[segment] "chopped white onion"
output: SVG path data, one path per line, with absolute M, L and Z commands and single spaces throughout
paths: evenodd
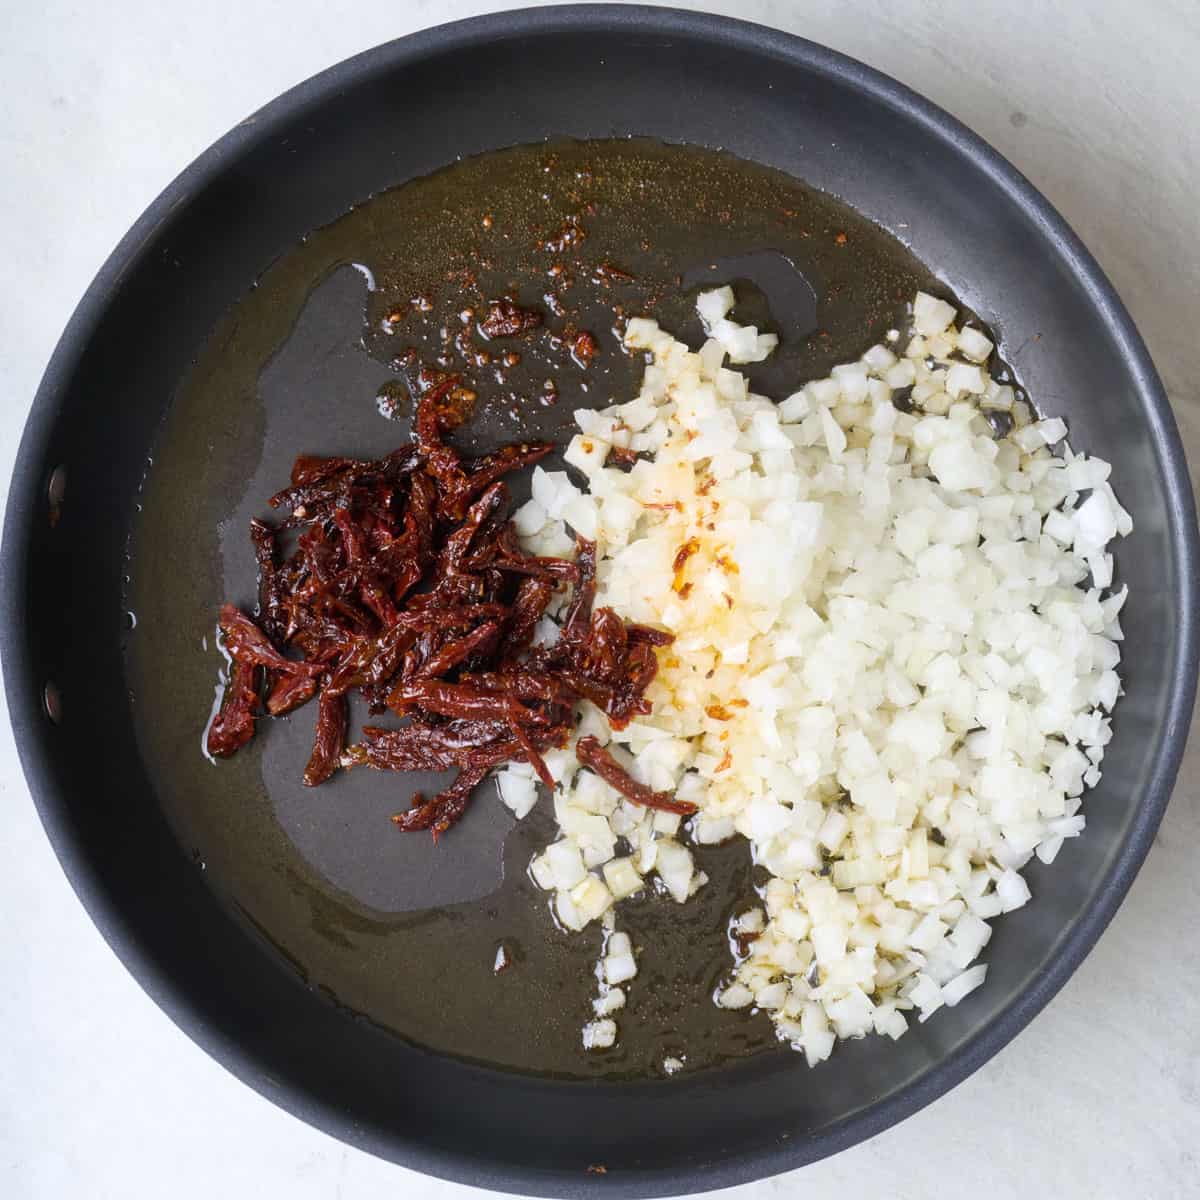
M 953 1006 L 960 1002 L 963 998 L 982 984 L 986 978 L 987 968 L 986 964 L 979 964 L 964 971 L 942 986 L 941 991 L 943 1002 L 949 1006 Z
M 609 1018 L 605 1018 L 590 1022 L 583 1027 L 582 1038 L 584 1048 L 588 1050 L 611 1048 L 616 1043 L 617 1029 L 615 1022 Z
M 730 365 L 765 358 L 775 339 L 731 320 L 732 289 L 704 291 L 696 302 L 709 341 L 695 354 L 645 317 L 627 323 L 626 346 L 649 352 L 639 395 L 599 413 L 581 409 L 566 461 L 589 482 L 582 493 L 564 472 L 534 470 L 532 500 L 515 515 L 531 552 L 566 553 L 569 527 L 597 540 L 597 604 L 676 635 L 647 694 L 652 711 L 614 731 L 598 708 L 583 703 L 575 736 L 596 736 L 640 782 L 698 806 L 694 819 L 632 805 L 580 764 L 570 748 L 548 753 L 560 838 L 529 865 L 568 930 L 598 922 L 608 932 L 586 1045 L 615 1044 L 613 1021 L 639 964 L 627 935 L 613 931 L 613 906 L 651 883 L 682 905 L 706 883 L 687 846 L 746 836 L 768 877 L 762 906 L 743 913 L 730 928 L 741 949 L 715 1001 L 724 1008 L 760 1007 L 811 1064 L 828 1058 L 837 1037 L 903 1036 L 912 1011 L 922 1021 L 983 983 L 991 920 L 1031 900 L 1021 869 L 1034 855 L 1047 864 L 1084 828 L 1079 796 L 1097 782 L 1119 686 L 1122 591 L 1108 596 L 1114 568 L 1110 544 L 1133 526 L 1109 485 L 1110 466 L 1071 450 L 1061 418 L 1036 419 L 1011 387 L 989 376 L 993 342 L 937 297 L 916 295 L 910 344 L 893 337 L 773 405 Z M 519 816 L 533 807 L 537 786 L 527 763 L 499 772 L 500 797 Z M 612 445 L 635 449 L 643 456 L 630 472 L 605 465 Z M 990 409 L 1013 413 L 1014 432 L 998 440 L 984 417 Z M 893 392 L 911 388 L 911 412 L 898 409 Z M 559 626 L 549 619 L 538 640 L 558 638 Z M 694 541 L 681 575 L 678 551 Z

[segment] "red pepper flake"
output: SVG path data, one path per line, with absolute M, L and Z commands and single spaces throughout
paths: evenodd
M 849 239 L 844 231 L 838 231 L 834 239 L 837 245 L 842 246 L 846 245 Z
M 510 296 L 505 296 L 488 303 L 486 315 L 478 324 L 479 332 L 488 339 L 518 336 L 542 325 L 542 314 L 536 310 L 523 308 Z
M 630 469 L 638 460 L 638 453 L 627 447 L 614 446 L 609 449 L 609 459 L 619 467 Z
M 569 249 L 579 246 L 587 237 L 587 231 L 579 221 L 578 217 L 570 216 L 554 235 L 540 243 L 542 249 L 555 253 L 561 253 Z
M 635 279 L 634 275 L 617 267 L 610 263 L 602 263 L 593 268 L 592 276 L 593 281 L 603 286 L 610 286 L 614 283 L 626 283 L 631 282 Z
M 588 1174 L 603 1175 L 607 1174 L 607 1167 L 600 1164 L 591 1164 L 586 1169 Z
M 593 335 L 585 331 L 581 331 L 575 337 L 572 344 L 571 355 L 575 362 L 582 368 L 588 368 L 599 351 L 599 347 Z
M 761 937 L 761 933 L 756 931 L 744 931 L 737 929 L 733 934 L 733 938 L 739 955 L 744 958 L 749 952 L 751 945 Z
M 700 545 L 698 539 L 692 538 L 680 546 L 673 561 L 674 577 L 672 587 L 676 592 L 680 592 L 684 584 L 684 573 L 689 559 L 698 552 Z

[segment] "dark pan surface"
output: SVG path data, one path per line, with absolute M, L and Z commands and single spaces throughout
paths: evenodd
M 569 440 L 575 408 L 635 394 L 643 362 L 621 351 L 616 312 L 657 315 L 665 326 L 702 340 L 692 289 L 674 281 L 724 270 L 738 282 L 742 318 L 785 331 L 776 362 L 756 371 L 760 387 L 783 395 L 904 324 L 905 298 L 931 280 L 900 244 L 843 205 L 771 171 L 712 151 L 622 140 L 544 144 L 480 156 L 377 196 L 285 254 L 222 319 L 183 385 L 157 438 L 131 531 L 126 652 L 135 728 L 152 783 L 186 848 L 205 864 L 208 880 L 320 988 L 349 1008 L 428 1047 L 497 1065 L 577 1076 L 654 1074 L 668 1052 L 695 1069 L 752 1051 L 780 1050 L 766 1015 L 730 1014 L 709 1003 L 719 975 L 729 969 L 728 920 L 754 901 L 748 847 L 742 842 L 698 851 L 712 882 L 685 911 L 652 896 L 622 906 L 623 927 L 649 948 L 619 1046 L 604 1054 L 584 1051 L 579 1030 L 589 1016 L 600 930 L 573 937 L 555 929 L 545 896 L 525 876 L 529 858 L 554 836 L 548 804 L 519 829 L 486 784 L 467 818 L 434 849 L 428 835 L 400 836 L 387 819 L 434 779 L 351 771 L 314 790 L 299 781 L 316 718 L 312 706 L 262 728 L 262 736 L 233 760 L 209 766 L 198 755 L 221 659 L 214 643 L 214 613 L 224 598 L 252 607 L 257 571 L 246 530 L 302 451 L 378 457 L 408 438 L 409 421 L 380 415 L 377 394 L 407 402 L 407 350 L 461 371 L 479 395 L 462 439 L 471 451 L 533 436 Z M 460 314 L 506 291 L 546 314 L 544 327 L 522 338 L 488 344 Z M 593 328 L 601 353 L 585 371 L 572 359 L 564 328 Z M 579 243 L 553 251 L 546 246 L 565 227 Z M 497 978 L 492 969 L 500 943 L 514 963 Z M 504 367 L 502 355 L 515 349 L 521 361 Z
M 1000 159 L 943 114 L 862 66 L 782 34 L 701 16 L 630 8 L 543 10 L 449 26 L 372 52 L 302 86 L 238 128 L 178 180 L 126 238 L 81 305 L 51 365 L 27 427 L 4 539 L 4 666 L 10 706 L 31 787 L 62 862 L 106 937 L 180 1025 L 248 1083 L 324 1129 L 405 1164 L 485 1186 L 562 1197 L 600 1188 L 628 1196 L 718 1187 L 799 1165 L 882 1130 L 955 1084 L 1000 1047 L 1055 993 L 1106 924 L 1141 862 L 1166 802 L 1187 727 L 1196 670 L 1196 530 L 1179 444 L 1145 348 L 1094 263 L 1044 201 Z M 1030 871 L 1036 902 L 1001 922 L 988 950 L 989 987 L 892 1046 L 866 1040 L 814 1071 L 764 1047 L 763 1030 L 710 1028 L 706 1061 L 726 1061 L 671 1080 L 650 1078 L 646 1045 L 608 1066 L 642 1079 L 556 1079 L 471 1063 L 398 1038 L 381 1024 L 404 1026 L 409 1036 L 459 1056 L 577 1074 L 563 1057 L 574 1019 L 541 1023 L 536 1057 L 481 1037 L 441 1042 L 415 1017 L 440 1002 L 377 994 L 378 981 L 418 979 L 434 998 L 496 983 L 481 951 L 512 935 L 526 951 L 522 974 L 567 980 L 588 961 L 537 928 L 537 896 L 513 897 L 532 924 L 521 935 L 479 918 L 500 871 L 496 839 L 506 824 L 496 803 L 482 796 L 470 824 L 442 846 L 478 876 L 462 894 L 440 891 L 463 871 L 431 870 L 420 839 L 378 839 L 406 865 L 403 885 L 363 837 L 366 820 L 384 820 L 400 799 L 340 784 L 303 796 L 293 780 L 307 739 L 303 718 L 272 724 L 253 753 L 216 769 L 200 760 L 193 708 L 216 678 L 199 644 L 226 588 L 249 599 L 250 579 L 242 556 L 244 521 L 296 451 L 383 448 L 404 436 L 376 413 L 371 398 L 390 375 L 385 354 L 353 346 L 364 283 L 351 268 L 327 272 L 340 259 L 333 230 L 284 262 L 302 238 L 353 205 L 459 157 L 544 140 L 628 135 L 723 148 L 830 191 L 905 241 L 999 335 L 1030 393 L 1069 419 L 1074 442 L 1110 460 L 1136 534 L 1121 547 L 1120 574 L 1136 583 L 1126 622 L 1126 689 L 1086 835 L 1062 854 L 1052 871 Z M 203 349 L 226 310 L 266 274 L 261 313 L 240 335 L 226 323 L 228 377 L 217 380 Z M 459 1029 L 518 1039 L 522 992 L 484 1005 L 462 1001 Z M 708 981 L 640 981 L 657 999 L 655 1019 L 670 1023 L 671 994 Z M 517 887 L 533 830 L 506 842 L 505 887 Z M 413 975 L 399 979 L 394 946 L 433 946 Z M 49 473 L 62 465 L 67 494 L 52 526 L 46 495 Z M 62 697 L 62 723 L 45 720 L 42 689 L 52 680 Z M 712 919 L 742 886 L 732 854 Z M 553 373 L 565 397 L 538 418 L 554 423 L 571 404 L 563 369 Z M 498 400 L 484 431 L 512 436 Z M 714 242 L 707 253 L 734 255 L 762 247 Z M 254 388 L 264 351 L 285 343 Z M 262 845 L 261 871 L 246 867 L 248 846 Z M 326 994 L 375 1016 L 358 1020 Z M 470 954 L 449 955 L 441 931 Z

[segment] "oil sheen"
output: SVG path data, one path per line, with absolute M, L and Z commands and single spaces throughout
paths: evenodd
M 711 882 L 684 907 L 650 893 L 621 905 L 620 924 L 643 950 L 615 1049 L 586 1053 L 579 1032 L 589 1018 L 600 932 L 563 933 L 525 869 L 553 833 L 548 803 L 517 825 L 485 782 L 464 821 L 434 846 L 428 836 L 396 832 L 388 817 L 439 780 L 357 770 L 313 790 L 302 787 L 316 705 L 279 720 L 261 719 L 255 741 L 232 759 L 213 764 L 200 751 L 223 663 L 215 639 L 215 612 L 225 599 L 253 610 L 256 580 L 247 527 L 302 453 L 379 456 L 408 440 L 409 390 L 422 365 L 459 372 L 479 398 L 460 444 L 478 452 L 525 437 L 569 441 L 576 407 L 601 407 L 634 394 L 643 364 L 622 351 L 619 332 L 629 316 L 650 315 L 695 346 L 702 338 L 693 303 L 701 287 L 730 282 L 740 298 L 735 318 L 781 334 L 777 355 L 750 372 L 756 389 L 779 397 L 865 349 L 904 319 L 905 302 L 919 286 L 943 292 L 900 243 L 836 200 L 774 171 L 713 151 L 626 140 L 518 147 L 461 162 L 367 200 L 276 262 L 224 316 L 180 387 L 158 438 L 133 536 L 128 604 L 138 621 L 126 634 L 128 681 L 141 748 L 167 817 L 219 896 L 260 934 L 272 953 L 332 1002 L 429 1049 L 510 1069 L 575 1077 L 656 1075 L 668 1054 L 699 1071 L 734 1057 L 781 1051 L 766 1016 L 718 1010 L 710 995 L 730 963 L 727 922 L 754 901 L 752 865 L 744 842 L 696 850 Z M 543 327 L 519 339 L 486 341 L 476 327 L 487 301 L 506 294 L 543 313 Z M 591 333 L 599 352 L 586 366 L 571 351 L 580 332 Z M 494 971 L 500 944 L 509 965 Z M 528 482 L 512 481 L 518 502 Z

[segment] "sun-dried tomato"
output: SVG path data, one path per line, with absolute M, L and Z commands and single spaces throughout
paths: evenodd
M 207 733 L 207 749 L 212 756 L 230 756 L 253 738 L 255 730 L 255 709 L 258 701 L 257 680 L 258 667 L 235 660 L 232 666 L 219 710 L 213 717 Z
M 626 625 L 612 609 L 594 610 L 596 551 L 593 543 L 579 537 L 574 561 L 526 554 L 507 515 L 509 496 L 502 476 L 545 457 L 552 447 L 545 443 L 513 445 L 477 459 L 464 459 L 443 437 L 465 419 L 469 399 L 455 377 L 432 382 L 418 402 L 414 442 L 377 461 L 302 456 L 295 461 L 290 485 L 268 501 L 284 514 L 274 523 L 256 519 L 250 529 L 259 571 L 259 600 L 256 619 L 227 603 L 218 620 L 233 664 L 224 699 L 208 730 L 208 749 L 215 755 L 230 755 L 253 737 L 262 671 L 266 673 L 266 712 L 282 716 L 317 695 L 320 713 L 304 783 L 318 786 L 342 767 L 368 766 L 382 770 L 457 770 L 457 780 L 430 800 L 420 798 L 393 819 L 402 830 L 430 829 L 436 839 L 465 813 L 472 789 L 493 769 L 509 761 L 527 761 L 548 786 L 554 785 L 542 755 L 568 743 L 577 702 L 586 698 L 601 707 L 615 727 L 650 709 L 644 694 L 657 669 L 656 648 L 670 643 L 672 635 L 646 626 Z M 375 714 L 390 709 L 405 722 L 397 728 L 367 726 L 358 744 L 346 746 L 349 694 L 360 691 Z M 637 802 L 684 813 L 692 809 L 635 784 L 600 750 L 591 765 Z M 557 591 L 573 584 L 574 591 L 559 636 L 552 643 L 534 646 L 534 632 Z M 286 537 L 294 546 L 287 558 L 280 553 Z
M 670 791 L 655 791 L 635 780 L 628 773 L 599 742 L 593 735 L 579 739 L 576 745 L 576 754 L 581 764 L 591 769 L 620 793 L 636 804 L 685 816 L 693 815 L 698 809 L 692 802 L 676 800 Z

